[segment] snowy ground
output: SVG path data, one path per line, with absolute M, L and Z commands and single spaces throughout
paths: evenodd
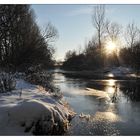
M 131 68 L 121 67 L 115 67 L 111 69 L 111 73 L 115 76 L 123 76 L 125 74 L 129 74 L 133 72 Z
M 135 77 L 140 78 L 140 75 L 136 75 L 134 70 L 132 68 L 124 67 L 121 66 L 119 67 L 107 68 L 106 70 L 108 71 L 107 76 L 112 77 L 124 77 L 135 78 L 137 78 Z
M 16 86 L 16 90 L 11 91 L 13 92 L 5 93 L 1 93 L 0 96 L 0 135 L 33 135 L 33 131 L 36 134 L 46 134 L 51 135 L 52 131 L 56 131 L 61 132 L 58 130 L 64 131 L 68 126 L 68 119 L 72 117 L 75 114 L 67 108 L 62 101 L 54 98 L 52 94 L 49 93 L 45 91 L 42 87 L 35 85 L 33 85 L 21 79 L 18 79 L 17 82 Z

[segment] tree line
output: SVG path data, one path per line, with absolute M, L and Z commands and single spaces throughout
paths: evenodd
M 53 66 L 54 62 L 53 53 L 54 55 L 54 50 L 52 46 L 52 44 L 58 36 L 58 33 L 55 27 L 50 23 L 49 22 L 46 26 L 46 30 L 42 31 L 37 24 L 34 12 L 30 5 L 0 5 L 0 67 L 3 68 L 8 68 L 14 70 L 24 70 L 32 66 L 40 65 L 41 67 L 45 68 L 49 68 Z
M 95 31 L 95 33 L 93 37 L 85 44 L 84 49 L 79 52 L 74 50 L 70 50 L 66 53 L 65 58 L 65 60 L 62 67 L 63 69 L 72 70 L 93 70 L 107 67 L 118 66 L 123 66 L 132 67 L 138 70 L 140 66 L 140 31 L 139 29 L 134 22 L 128 24 L 123 33 L 122 28 L 120 24 L 113 22 L 106 18 L 105 12 L 106 10 L 104 5 L 98 5 L 94 7 L 92 14 L 92 21 Z M 106 43 L 110 41 L 115 43 L 116 47 L 110 54 L 106 51 Z

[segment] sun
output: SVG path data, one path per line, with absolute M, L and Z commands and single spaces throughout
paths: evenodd
M 111 41 L 108 41 L 105 46 L 106 52 L 109 53 L 113 53 L 115 50 L 117 46 L 115 42 Z

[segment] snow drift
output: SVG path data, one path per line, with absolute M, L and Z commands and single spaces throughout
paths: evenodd
M 64 101 L 62 101 L 44 90 L 40 91 L 36 85 L 33 85 L 21 79 L 18 79 L 16 83 L 16 90 L 13 91 L 9 93 L 5 93 L 0 95 L 1 96 L 0 101 L 0 135 L 61 135 L 68 129 L 69 123 L 72 118 L 75 114 L 75 113 L 68 108 Z M 19 96 L 21 91 L 22 88 L 22 96 Z
M 70 119 L 71 115 L 65 108 L 65 113 L 62 109 L 62 105 L 61 107 L 55 106 L 54 107 L 49 105 L 48 104 L 41 101 L 33 100 L 30 101 L 24 102 L 19 105 L 16 106 L 11 108 L 9 111 L 9 116 L 11 120 L 11 123 L 18 125 L 25 127 L 24 132 L 31 132 L 35 135 L 51 135 L 60 134 L 64 132 L 68 129 L 69 117 Z

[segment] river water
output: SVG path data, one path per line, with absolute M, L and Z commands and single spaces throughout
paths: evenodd
M 53 80 L 54 84 L 59 88 L 63 94 L 63 99 L 67 101 L 71 108 L 77 113 L 71 122 L 70 128 L 64 135 L 94 135 L 92 136 L 101 135 L 140 135 L 140 82 L 133 80 L 115 80 L 111 79 L 103 80 L 77 78 L 72 77 L 68 77 L 64 74 L 56 72 L 52 73 L 54 78 Z

